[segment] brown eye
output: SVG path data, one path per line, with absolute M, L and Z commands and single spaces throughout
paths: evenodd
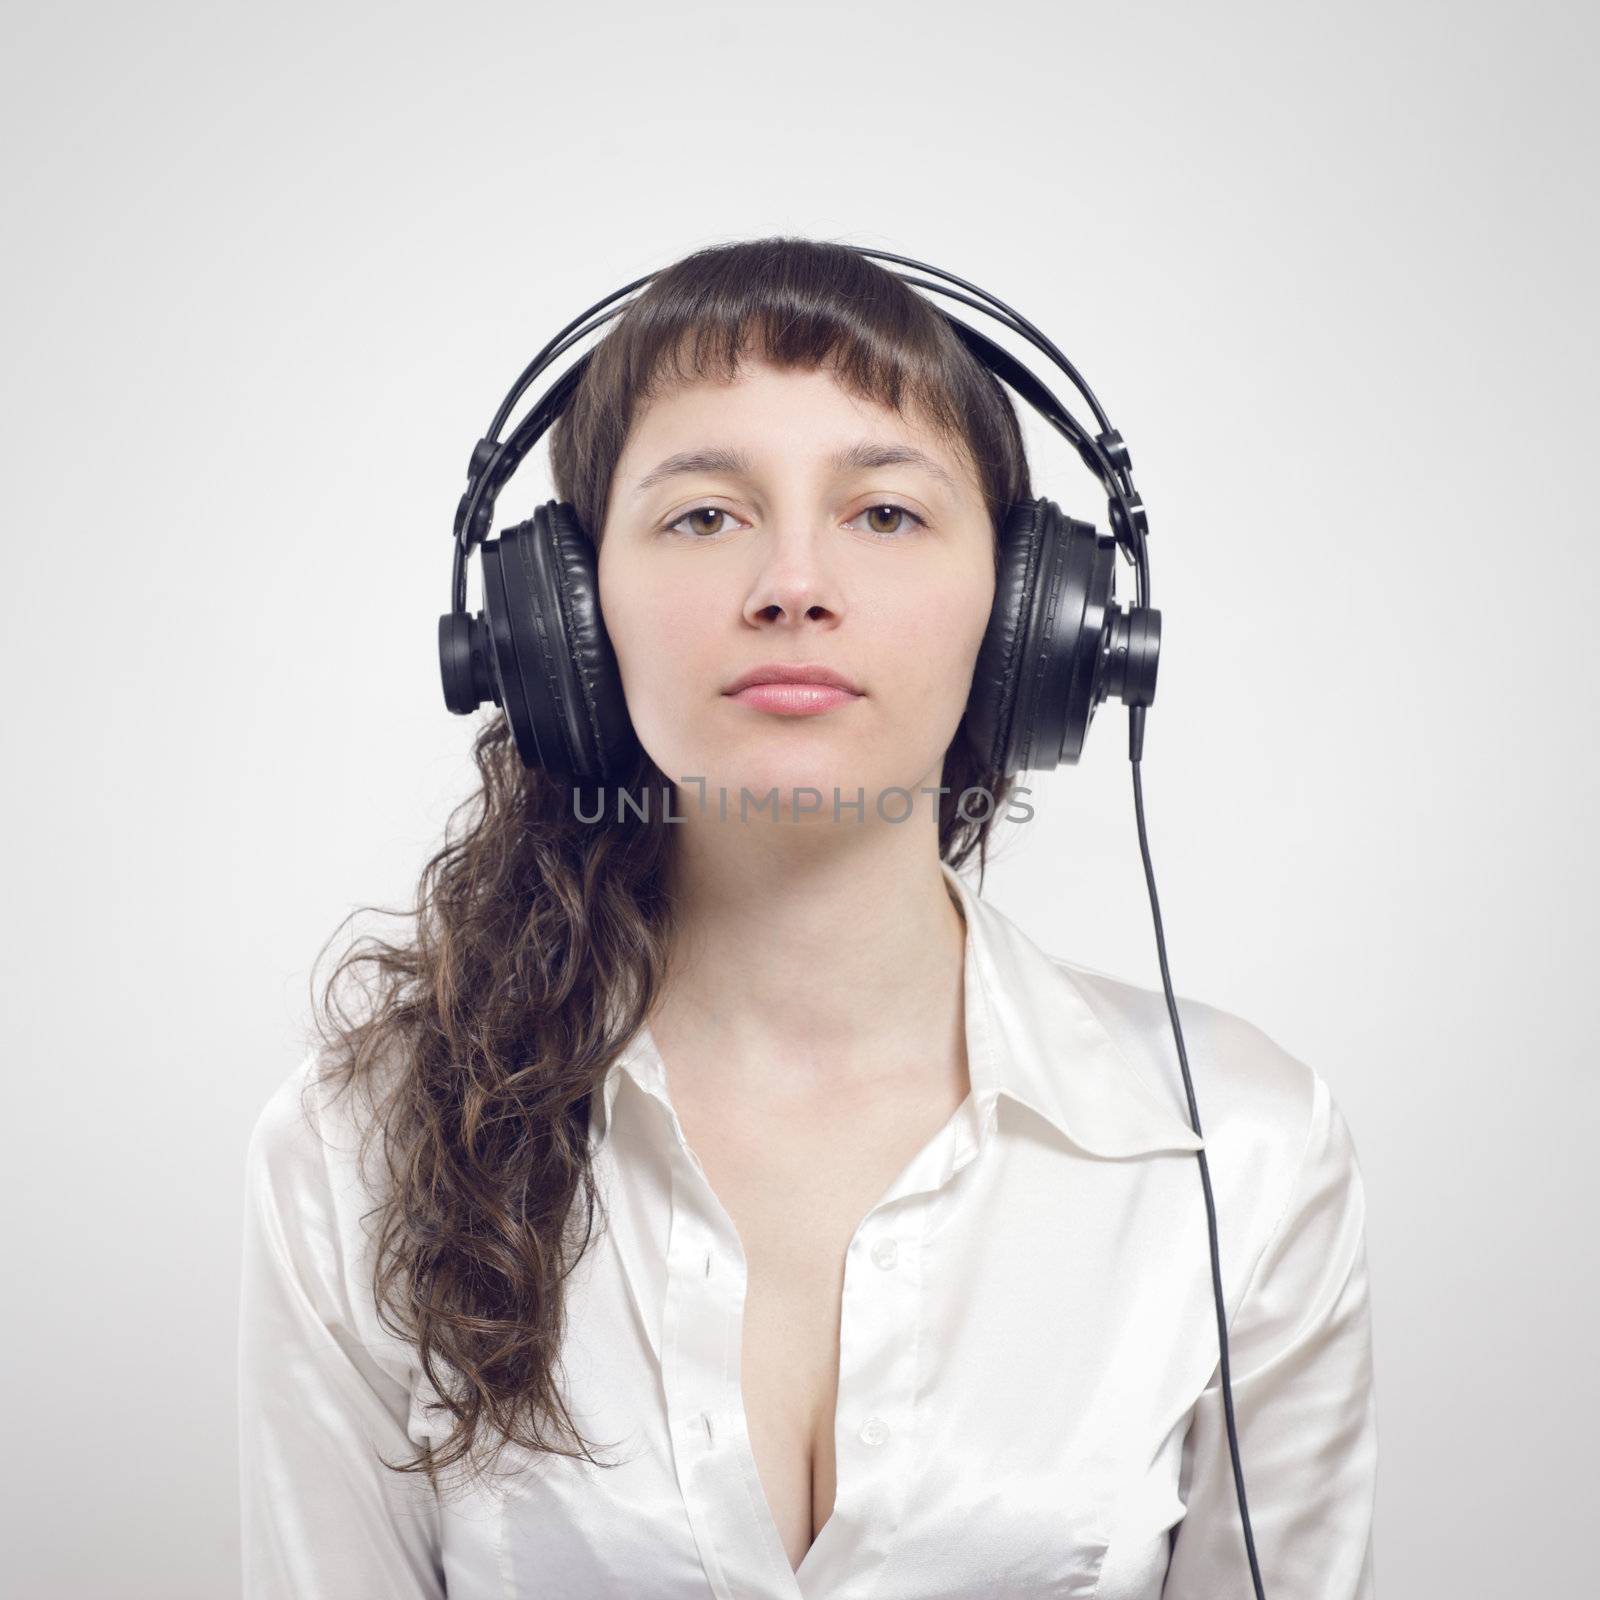
M 723 532 L 721 527 L 713 525 L 709 527 L 702 519 L 708 517 L 715 523 L 715 519 L 731 515 L 717 507 L 707 505 L 692 508 L 667 525 L 667 531 L 677 531 L 680 524 L 693 521 L 691 527 L 686 530 L 686 535 L 691 538 Z
M 906 518 L 920 526 L 925 526 L 924 520 L 908 508 L 892 502 L 877 504 L 866 509 L 854 520 L 869 519 L 866 531 L 878 537 L 892 538 L 909 531 L 904 525 Z M 892 525 L 885 526 L 885 521 Z

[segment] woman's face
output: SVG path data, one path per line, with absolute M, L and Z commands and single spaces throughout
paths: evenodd
M 922 423 L 850 394 L 825 371 L 786 371 L 751 356 L 732 385 L 700 381 L 663 394 L 637 415 L 612 483 L 598 559 L 601 610 L 616 654 L 632 721 L 645 750 L 680 792 L 676 810 L 741 821 L 740 790 L 750 817 L 773 814 L 772 789 L 784 814 L 801 821 L 898 821 L 911 802 L 885 789 L 906 789 L 920 813 L 938 800 L 916 790 L 939 783 L 941 761 L 962 716 L 994 595 L 993 532 L 972 467 Z M 861 692 L 818 714 L 789 716 L 728 694 L 736 677 L 773 662 L 825 666 L 843 674 Z

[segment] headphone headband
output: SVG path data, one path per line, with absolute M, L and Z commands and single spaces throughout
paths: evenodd
M 1136 603 L 1147 606 L 1149 579 L 1143 544 L 1148 536 L 1148 517 L 1131 478 L 1131 454 L 1076 368 L 1045 335 L 1019 313 L 983 289 L 937 267 L 912 258 L 858 246 L 846 246 L 861 256 L 900 263 L 940 277 L 982 298 L 976 299 L 936 283 L 895 272 L 903 282 L 956 299 L 996 319 L 1040 350 L 1063 371 L 1091 408 L 1100 431 L 1090 434 L 1042 381 L 1005 349 L 940 306 L 934 306 L 976 359 L 1029 403 L 1046 422 L 1068 440 L 1106 491 L 1112 536 L 1136 574 Z M 510 477 L 565 408 L 593 353 L 586 352 L 544 392 L 506 440 L 499 437 L 513 408 L 535 380 L 574 344 L 628 308 L 612 304 L 654 279 L 654 271 L 615 290 L 570 321 L 530 361 L 501 402 L 485 435 L 475 443 L 467 468 L 468 484 L 458 503 L 454 520 L 455 557 L 452 576 L 452 611 L 459 616 L 466 612 L 466 561 L 473 544 L 488 537 L 496 499 Z

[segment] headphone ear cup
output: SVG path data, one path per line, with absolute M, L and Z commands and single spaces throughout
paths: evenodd
M 524 765 L 575 783 L 592 783 L 615 777 L 638 754 L 639 746 L 628 713 L 615 655 L 605 630 L 600 607 L 594 545 L 571 504 L 550 500 L 529 519 L 483 545 L 485 602 L 502 702 Z
M 1066 514 L 1048 498 L 1018 502 L 1009 509 L 999 533 L 999 567 L 990 621 L 978 654 L 967 713 L 968 739 L 986 768 L 1007 779 L 1023 769 L 1046 770 L 1079 760 L 1096 704 L 1102 654 L 1115 577 L 1115 540 Z
M 984 770 L 1008 777 L 1015 769 L 1013 731 L 1018 674 L 1016 670 L 1027 619 L 1031 612 L 1039 561 L 1040 501 L 1024 500 L 1009 507 L 998 532 L 998 559 L 995 589 L 989 622 L 977 656 L 966 716 L 969 741 Z

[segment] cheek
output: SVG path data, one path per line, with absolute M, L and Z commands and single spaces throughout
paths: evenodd
M 914 608 L 901 603 L 884 624 L 894 640 L 894 655 L 906 681 L 920 685 L 930 695 L 964 694 L 971 680 L 977 655 L 989 621 L 994 586 L 988 572 L 979 572 L 969 584 L 952 586 L 935 592 L 925 591 Z
M 614 582 L 601 578 L 602 617 L 627 690 L 644 703 L 650 695 L 665 695 L 676 700 L 678 685 L 711 680 L 727 663 L 719 660 L 714 630 L 714 614 L 701 588 L 693 588 L 677 575 L 645 574 L 637 570 Z

